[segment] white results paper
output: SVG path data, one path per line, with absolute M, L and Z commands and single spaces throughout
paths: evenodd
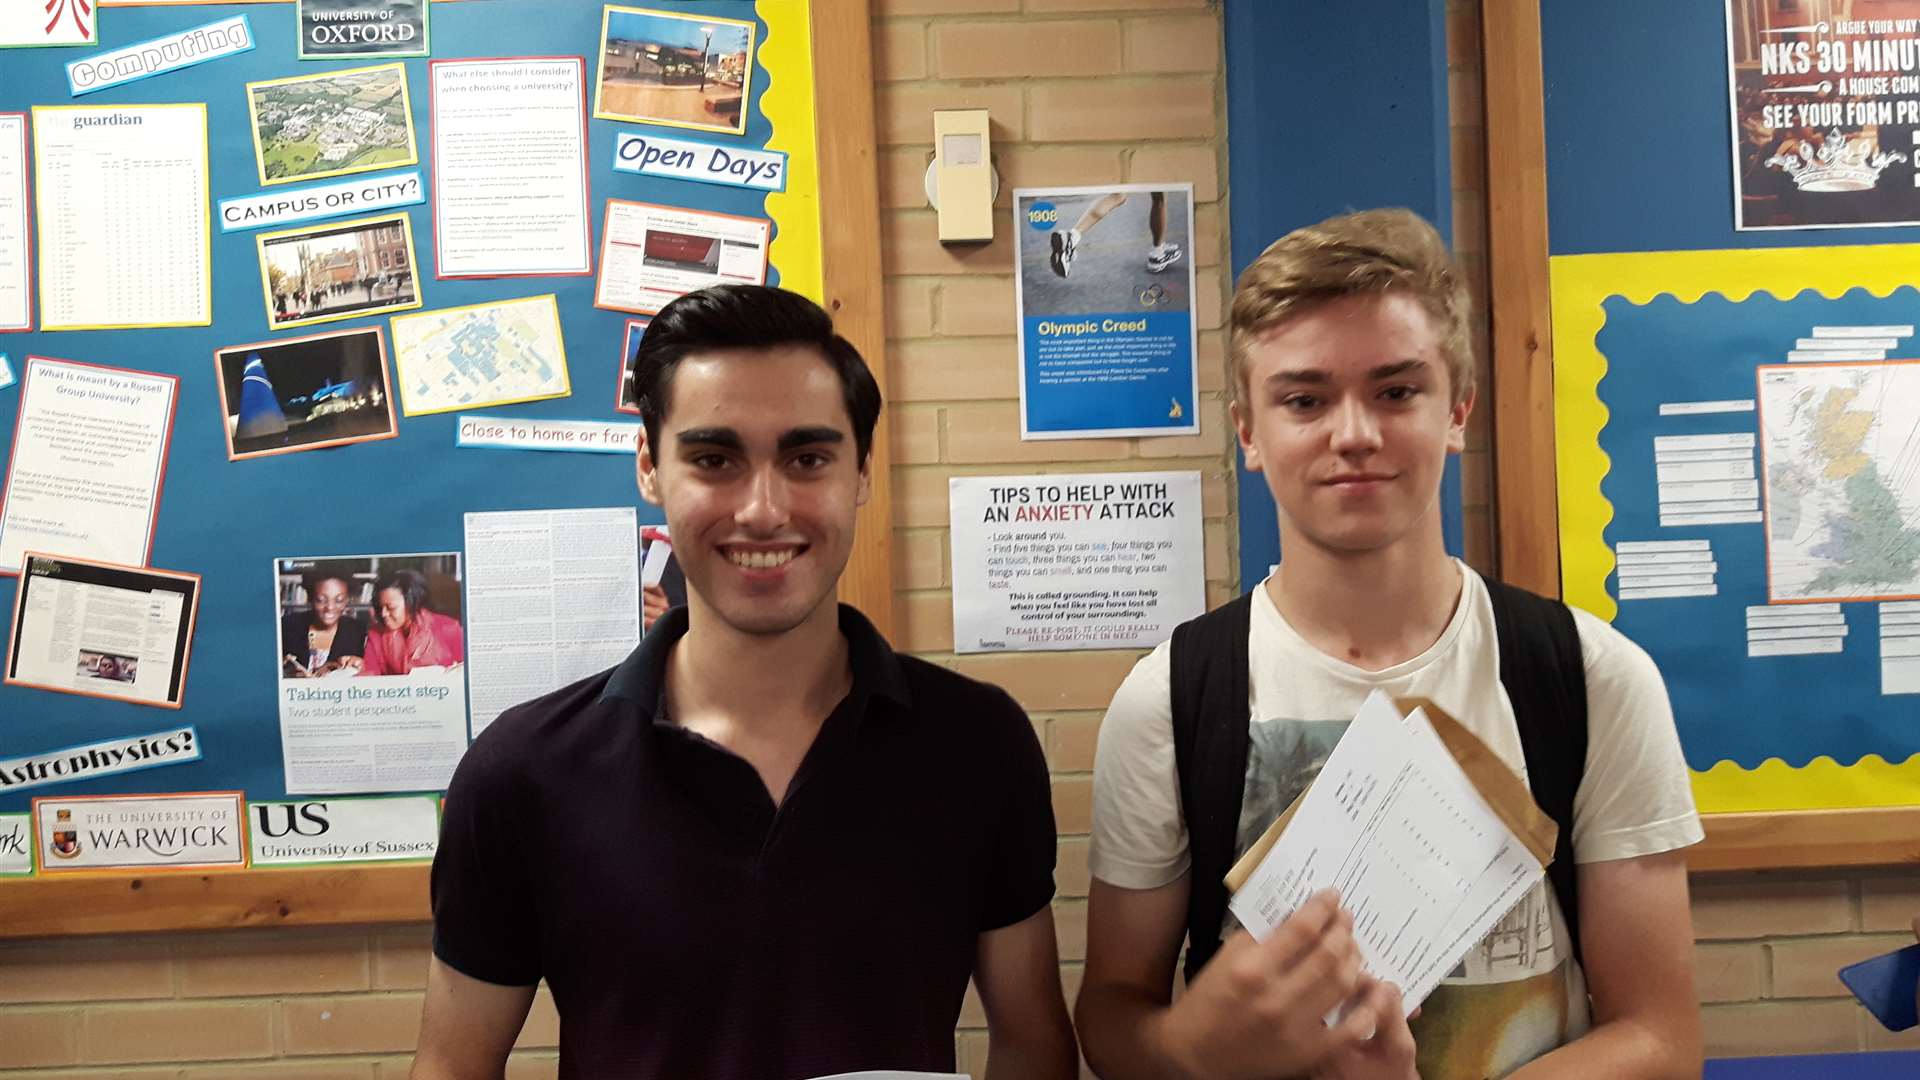
M 465 517 L 471 663 L 472 733 L 475 737 L 505 710 L 619 663 L 639 643 L 638 529 L 635 509 L 625 508 L 469 513 Z
M 200 104 L 36 107 L 32 112 L 41 270 L 41 322 L 43 330 L 90 329 L 207 325 L 211 323 L 210 247 L 206 107 Z
M 431 68 L 437 268 L 441 278 L 590 273 L 583 61 L 577 57 L 434 61 Z
M 1263 939 L 1318 890 L 1335 887 L 1354 919 L 1354 932 L 1367 973 L 1401 987 L 1407 1011 L 1413 1011 L 1479 940 L 1538 882 L 1544 869 L 1485 801 L 1419 709 L 1403 719 L 1389 697 L 1377 691 L 1367 699 L 1267 855 L 1231 901 L 1231 910 L 1257 939 Z

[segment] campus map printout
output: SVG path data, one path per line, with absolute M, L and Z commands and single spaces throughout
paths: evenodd
M 568 370 L 555 297 L 544 296 L 401 316 L 392 321 L 403 412 L 409 416 L 564 396 L 570 393 Z
M 1769 600 L 1773 601 L 1884 600 L 1920 596 L 1920 363 L 1883 363 L 1764 366 L 1759 370 L 1761 438 L 1765 471 Z

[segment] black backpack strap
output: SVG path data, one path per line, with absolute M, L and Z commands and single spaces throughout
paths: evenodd
M 1249 644 L 1252 596 L 1249 592 L 1215 611 L 1181 624 L 1173 633 L 1170 648 L 1170 699 L 1179 786 L 1191 855 L 1187 972 L 1189 982 L 1217 950 L 1230 895 L 1224 881 L 1236 858 L 1237 835 L 1248 755 Z
M 1574 800 L 1583 777 L 1588 744 L 1588 711 L 1584 666 L 1577 627 L 1566 605 L 1491 579 L 1483 578 L 1491 600 L 1498 642 L 1500 677 L 1512 705 L 1535 803 L 1558 825 L 1558 839 L 1547 875 L 1563 913 L 1575 962 L 1582 959 L 1577 878 L 1572 841 Z

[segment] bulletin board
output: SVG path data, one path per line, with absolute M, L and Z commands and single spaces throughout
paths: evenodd
M 1502 568 L 1507 577 L 1599 614 L 1648 651 L 1665 675 L 1708 839 L 1691 857 L 1697 870 L 1892 863 L 1920 858 L 1920 684 L 1908 679 L 1914 571 L 1920 570 L 1920 495 L 1906 463 L 1920 382 L 1908 383 L 1920 354 L 1920 230 L 1892 221 L 1869 227 L 1871 190 L 1829 197 L 1832 219 L 1814 227 L 1750 227 L 1801 196 L 1779 168 L 1741 154 L 1753 128 L 1732 129 L 1729 68 L 1730 48 L 1747 81 L 1761 33 L 1721 3 L 1586 5 L 1498 1 L 1487 4 L 1489 171 Z M 1883 0 L 1789 0 L 1778 25 L 1835 25 L 1889 9 Z M 1913 190 L 1914 170 L 1906 154 L 1888 174 L 1885 191 Z M 1905 130 L 1886 125 L 1879 138 L 1905 144 Z M 1844 337 L 1887 334 L 1851 349 Z
M 868 30 L 864 3 L 781 0 L 653 0 L 628 7 L 752 29 L 750 71 L 706 62 L 706 73 L 743 91 L 737 133 L 723 107 L 684 124 L 598 117 L 604 5 L 573 0 L 434 0 L 428 56 L 301 58 L 294 2 L 102 6 L 89 46 L 0 50 L 0 112 L 30 113 L 34 106 L 204 104 L 210 217 L 224 200 L 385 176 L 421 175 L 424 201 L 390 210 L 410 223 L 417 307 L 286 327 L 304 300 L 277 311 L 257 246 L 269 229 L 210 229 L 211 324 L 148 329 L 44 330 L 0 335 L 0 351 L 23 376 L 29 355 L 152 373 L 179 380 L 147 566 L 200 576 L 198 612 L 178 710 L 0 684 L 0 759 L 192 725 L 202 748 L 198 761 L 0 794 L 0 813 L 26 812 L 33 796 L 238 791 L 253 800 L 285 800 L 275 664 L 279 651 L 276 559 L 307 555 L 461 551 L 467 512 L 636 506 L 642 523 L 661 520 L 635 493 L 632 455 L 461 446 L 461 417 L 479 415 L 526 422 L 638 422 L 617 407 L 631 321 L 645 316 L 595 304 L 606 260 L 607 216 L 626 203 L 770 221 L 766 280 L 823 302 L 885 383 Z M 378 328 L 390 381 L 400 390 L 393 349 L 409 315 L 547 296 L 565 346 L 565 392 L 519 403 L 427 412 L 395 408 L 393 437 L 232 460 L 224 392 L 241 393 L 237 380 L 216 377 L 216 352 L 333 331 Z M 589 271 L 504 277 L 480 270 L 451 277 L 439 263 L 430 63 L 458 58 L 583 58 Z M 0 936 L 285 923 L 390 921 L 425 917 L 425 864 L 418 863 L 161 874 L 111 873 L 0 879 Z M 389 64 L 403 68 L 418 160 L 342 177 L 311 175 L 283 185 L 263 174 L 246 84 Z M 245 16 L 253 48 L 76 97 L 70 91 L 67 62 L 235 17 Z M 784 185 L 772 191 L 617 169 L 617 143 L 631 134 L 786 155 Z M 891 611 L 886 433 L 874 440 L 873 493 L 840 594 L 886 628 Z M 0 447 L 13 444 L 23 384 L 0 389 Z M 704 73 L 669 51 L 646 60 L 684 82 Z M 0 576 L 0 609 L 12 613 L 19 579 Z M 34 256 L 57 239 L 35 229 Z M 351 217 L 300 223 L 316 230 Z M 142 258 L 136 244 L 113 258 Z M 665 259 L 706 257 L 648 250 Z

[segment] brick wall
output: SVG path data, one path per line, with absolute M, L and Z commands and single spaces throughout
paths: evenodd
M 1914 941 L 1910 920 L 1920 912 L 1920 872 L 1876 870 L 1850 874 L 1714 874 L 1695 877 L 1693 910 L 1696 939 L 1696 974 L 1709 1056 L 1727 1056 L 1920 1047 L 1920 1028 L 1896 1035 L 1886 1031 L 1848 995 L 1834 973 L 1842 966 Z
M 946 479 L 954 474 L 1172 468 L 1199 469 L 1205 478 L 1205 568 L 1212 602 L 1232 592 L 1231 445 L 1225 414 L 1222 302 L 1228 291 L 1219 12 L 1205 0 L 874 0 L 895 461 L 896 597 L 900 645 L 1007 687 L 1031 712 L 1052 766 L 1060 838 L 1057 918 L 1067 994 L 1076 992 L 1085 943 L 1086 845 L 1093 746 L 1102 709 L 1136 653 L 1100 652 L 955 658 L 952 654 Z M 428 949 L 424 926 L 0 943 L 0 1080 L 393 1080 L 404 1077 L 417 1023 Z M 992 245 L 944 250 L 920 192 L 935 107 L 989 107 L 1003 186 L 1191 179 L 1195 186 L 1202 366 L 1202 434 L 1194 438 L 1023 443 L 1018 438 L 1011 248 L 1004 218 Z M 1696 882 L 1697 967 L 1711 1053 L 1736 1054 L 1920 1045 L 1885 1035 L 1850 1000 L 1832 973 L 1841 964 L 1910 940 L 1908 921 L 1920 908 L 1920 873 L 1875 872 L 1849 875 L 1717 875 Z M 1455 240 L 1478 299 L 1486 298 L 1484 183 L 1477 0 L 1454 0 L 1449 11 Z M 1463 462 L 1468 560 L 1486 568 L 1493 552 L 1488 412 L 1480 408 Z M 554 1076 L 557 1021 L 543 992 L 507 1074 L 514 1080 Z M 957 1036 L 961 1068 L 983 1076 L 986 1040 L 979 1004 L 970 995 Z
M 1197 468 L 1204 476 L 1205 568 L 1211 602 L 1233 595 L 1232 440 L 1226 412 L 1223 301 L 1231 286 L 1225 262 L 1224 115 L 1220 14 L 1204 0 L 960 0 L 875 0 L 876 65 L 888 287 L 896 531 L 896 630 L 901 646 L 1006 687 L 1030 711 L 1053 770 L 1060 843 L 1056 915 L 1067 995 L 1076 994 L 1085 946 L 1086 846 L 1095 737 L 1104 706 L 1139 653 L 1129 651 L 953 657 L 947 481 L 953 475 Z M 1193 181 L 1201 394 L 1198 437 L 1022 442 L 1019 433 L 1010 192 L 1020 186 L 1159 181 Z M 921 179 L 931 152 L 931 109 L 988 107 L 1004 213 L 988 246 L 942 248 Z M 986 1048 L 984 1018 L 971 994 L 958 1033 L 960 1068 L 983 1076 Z
M 48 1080 L 405 1080 L 416 1038 L 429 949 L 427 927 L 410 926 L 84 938 L 0 944 L 0 1077 Z M 556 1075 L 558 1024 L 549 996 L 541 991 L 514 1055 L 508 1080 L 529 1080 Z

